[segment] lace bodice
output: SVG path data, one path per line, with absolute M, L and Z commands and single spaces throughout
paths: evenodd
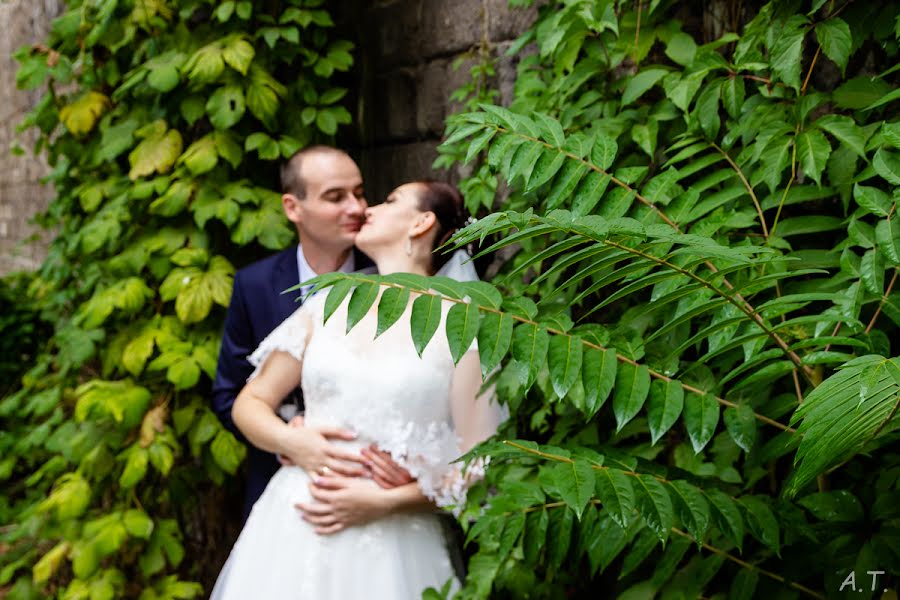
M 392 327 L 376 338 L 377 314 L 375 307 L 346 335 L 347 300 L 336 310 L 327 323 L 323 324 L 325 294 L 319 294 L 309 300 L 270 334 L 248 359 L 258 370 L 272 351 L 287 351 L 302 364 L 301 384 L 304 396 L 306 424 L 345 427 L 356 432 L 360 440 L 373 442 L 389 453 L 417 479 L 422 492 L 441 506 L 457 504 L 463 499 L 465 485 L 457 464 L 450 464 L 464 452 L 460 442 L 465 433 L 454 428 L 453 415 L 460 412 L 451 408 L 451 391 L 455 370 L 442 324 L 450 303 L 446 303 L 441 325 L 421 356 L 417 354 L 411 339 L 409 320 L 411 301 L 405 313 Z M 498 414 L 485 414 L 497 427 Z M 473 411 L 480 404 L 471 401 Z M 472 422 L 468 417 L 459 421 Z

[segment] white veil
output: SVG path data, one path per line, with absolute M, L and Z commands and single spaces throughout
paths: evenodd
M 464 249 L 457 249 L 446 263 L 434 275 L 447 277 L 461 282 L 476 281 L 480 281 L 470 254 Z

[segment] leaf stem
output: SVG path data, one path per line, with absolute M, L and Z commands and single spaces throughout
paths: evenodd
M 810 78 L 819 56 L 821 52 L 821 45 L 819 45 L 814 56 L 812 60 L 808 71 L 801 88 L 800 93 L 801 96 L 806 93 L 807 88 Z
M 865 330 L 865 334 L 869 334 L 876 322 L 882 310 L 882 308 L 890 295 L 898 276 L 898 268 L 895 267 L 893 275 L 885 292 L 882 297 L 876 310 Z
M 517 136 L 525 140 L 540 144 L 549 149 L 553 149 L 567 157 L 582 163 L 592 170 L 610 177 L 611 182 L 624 189 L 635 194 L 636 198 L 651 209 L 664 221 L 680 233 L 684 232 L 657 207 L 635 189 L 613 176 L 609 172 L 558 146 L 555 146 L 537 138 L 519 133 L 500 126 L 491 124 L 493 128 L 498 132 Z M 785 353 L 792 362 L 800 369 L 804 376 L 812 382 L 812 375 L 808 367 L 802 363 L 800 358 L 775 331 L 764 328 L 761 317 L 747 300 L 738 294 L 733 297 L 738 299 L 747 306 L 754 319 Z M 711 261 L 704 262 L 714 273 L 719 271 Z M 792 172 L 795 172 L 795 166 L 796 146 L 794 146 L 794 159 L 792 163 Z M 726 287 L 733 289 L 732 285 L 726 278 L 723 282 Z M 771 229 L 774 233 L 775 226 Z
M 762 209 L 757 197 L 751 185 L 740 168 L 727 152 L 713 141 L 709 141 L 710 145 L 718 151 L 732 167 L 741 180 L 748 192 L 759 216 L 764 238 L 768 240 L 769 234 Z
M 665 381 L 679 384 L 685 390 L 700 395 L 708 395 L 721 405 L 733 408 L 737 408 L 737 404 L 685 383 L 648 368 L 648 372 L 651 377 Z M 476 305 L 479 311 L 503 316 L 507 315 L 514 320 L 524 324 L 544 327 L 550 334 L 572 337 L 570 333 L 542 325 L 536 321 L 487 306 Z M 399 288 L 409 289 L 423 295 L 430 295 L 455 303 L 464 303 L 464 300 L 446 296 L 442 294 L 423 289 L 417 289 L 383 280 L 380 285 Z M 797 433 L 797 430 L 763 415 L 754 412 L 755 419 L 787 432 Z M 339 280 L 345 280 L 356 281 L 361 283 L 370 281 L 367 275 L 338 273 L 330 285 Z M 587 347 L 602 351 L 615 351 L 582 338 L 581 343 Z M 620 362 L 624 362 L 636 366 L 643 366 L 639 363 L 616 352 L 616 359 Z
M 812 597 L 824 600 L 825 596 L 796 582 L 788 581 L 785 577 L 758 567 L 746 561 L 740 559 L 726 552 L 704 542 L 701 542 L 702 547 L 731 561 L 746 569 L 756 571 L 761 574 L 774 580 L 787 585 Z M 696 543 L 696 539 L 688 533 L 673 527 L 672 532 L 692 540 Z

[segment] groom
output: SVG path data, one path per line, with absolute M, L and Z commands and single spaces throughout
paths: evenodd
M 326 272 L 375 272 L 371 261 L 352 246 L 362 224 L 367 206 L 360 170 L 351 157 L 341 150 L 326 146 L 312 146 L 297 152 L 283 165 L 281 175 L 283 210 L 298 232 L 301 243 L 241 269 L 235 274 L 231 299 L 227 312 L 212 396 L 213 409 L 226 428 L 240 436 L 231 418 L 232 404 L 253 370 L 246 358 L 271 331 L 299 307 L 298 298 L 309 289 L 286 294 L 281 291 Z M 329 469 L 349 477 L 364 474 L 360 458 L 339 449 L 327 440 L 350 437 L 351 433 L 333 429 L 324 431 L 303 427 L 296 418 L 292 435 L 305 438 L 320 459 L 315 469 Z M 244 509 L 244 519 L 279 466 L 274 455 L 250 446 L 247 459 L 247 480 Z M 299 389 L 283 403 L 280 412 L 286 420 L 303 407 Z M 391 485 L 390 481 L 378 481 L 382 485 Z

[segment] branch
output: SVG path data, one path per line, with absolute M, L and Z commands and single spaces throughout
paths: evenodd
M 727 152 L 714 142 L 710 141 L 710 145 L 718 151 L 729 163 L 738 175 L 748 192 L 757 211 L 761 224 L 764 238 L 768 240 L 769 234 L 762 209 L 757 197 L 752 187 L 740 168 L 728 154 Z
M 705 543 L 701 543 L 702 547 L 714 553 L 724 557 L 734 562 L 743 568 L 756 571 L 761 574 L 804 593 L 811 597 L 824 600 L 826 597 L 820 593 L 795 582 L 789 581 L 781 575 L 762 569 L 752 564 L 738 558 L 724 551 Z M 698 541 L 689 534 L 673 527 L 672 532 L 696 542 Z
M 678 384 L 685 390 L 700 395 L 707 395 L 716 400 L 720 405 L 732 408 L 738 408 L 737 404 L 658 372 L 648 368 L 649 375 L 653 378 Z M 550 334 L 574 337 L 569 333 L 546 326 L 533 320 L 486 306 L 472 304 L 481 312 L 508 316 L 514 320 L 524 324 L 544 327 Z M 411 290 L 423 295 L 428 295 L 459 304 L 468 303 L 462 299 L 452 298 L 439 293 L 423 289 L 418 289 L 382 280 L 379 284 L 386 287 L 391 287 Z M 637 366 L 644 366 L 634 360 L 620 354 L 611 349 L 579 337 L 580 342 L 586 347 L 602 351 L 614 351 L 617 361 Z M 758 413 L 754 412 L 754 416 L 759 421 L 790 433 L 797 433 L 797 430 Z M 368 283 L 372 281 L 368 275 L 335 273 L 335 278 L 363 283 Z
M 498 125 L 491 124 L 487 126 L 493 128 L 498 132 L 510 135 L 514 135 L 526 140 L 556 151 L 565 156 L 581 163 L 590 169 L 609 177 L 611 182 L 622 188 L 634 194 L 637 199 L 651 209 L 664 221 L 679 233 L 684 232 L 654 204 L 635 189 L 615 177 L 607 171 L 560 147 L 546 142 L 540 139 L 513 131 Z M 738 294 L 732 297 L 739 300 L 747 307 L 748 311 L 741 310 L 750 316 L 776 343 L 810 383 L 814 382 L 812 373 L 808 366 L 804 364 L 798 355 L 789 349 L 788 345 L 776 332 L 765 327 L 761 316 L 757 314 L 755 308 L 745 299 Z M 714 273 L 719 271 L 711 261 L 704 262 Z M 794 160 L 792 164 L 792 182 L 795 172 L 794 162 L 795 164 L 796 146 L 794 146 Z M 734 286 L 725 278 L 722 283 L 730 289 Z

